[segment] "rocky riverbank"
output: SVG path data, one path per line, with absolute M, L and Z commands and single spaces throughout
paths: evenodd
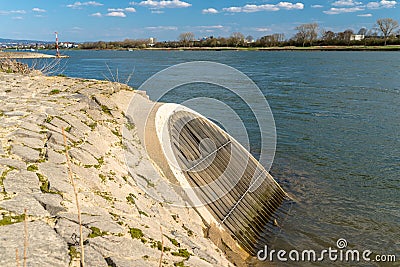
M 32 59 L 51 58 L 56 58 L 56 56 L 54 55 L 45 54 L 41 53 L 33 52 L 1 52 L 0 50 L 0 59 L 8 58 L 9 59 Z M 64 57 L 66 56 L 61 56 Z
M 39 73 L 21 74 L 0 72 L 0 262 L 0 266 L 17 266 L 18 260 L 22 265 L 25 246 L 28 266 L 79 266 L 80 255 L 78 218 L 73 188 L 69 179 L 62 133 L 62 127 L 66 130 L 70 158 L 82 214 L 82 219 L 86 266 L 159 266 L 160 257 L 163 266 L 232 266 L 223 253 L 205 235 L 206 228 L 198 214 L 192 208 L 178 208 L 168 205 L 168 199 L 181 197 L 169 188 L 159 188 L 156 182 L 166 178 L 154 169 L 135 131 L 135 125 L 126 118 L 124 113 L 133 95 L 137 93 L 142 94 L 125 85 L 110 82 L 45 76 Z M 167 200 L 162 203 L 151 198 L 138 186 L 138 181 Z M 131 138 L 124 144 L 122 137 L 122 130 L 131 132 Z M 125 159 L 127 153 L 132 171 L 128 172 Z

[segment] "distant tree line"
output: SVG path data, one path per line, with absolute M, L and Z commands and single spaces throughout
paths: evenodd
M 128 39 L 121 41 L 105 42 L 101 41 L 97 42 L 87 42 L 79 45 L 79 49 L 140 49 L 149 47 L 162 48 L 170 48 L 191 47 L 195 48 L 208 47 L 260 47 L 309 46 L 339 46 L 362 45 L 367 46 L 400 45 L 400 37 L 399 24 L 396 20 L 389 18 L 384 18 L 376 20 L 376 25 L 370 29 L 362 28 L 355 32 L 351 29 L 347 29 L 342 32 L 334 32 L 330 30 L 323 29 L 316 23 L 309 23 L 300 25 L 295 27 L 296 33 L 293 37 L 286 39 L 284 33 L 275 33 L 270 35 L 266 35 L 256 40 L 251 36 L 246 36 L 239 32 L 234 32 L 230 37 L 217 37 L 211 36 L 199 39 L 196 39 L 194 33 L 190 32 L 181 33 L 176 41 L 155 42 L 153 39 L 140 39 L 136 40 Z

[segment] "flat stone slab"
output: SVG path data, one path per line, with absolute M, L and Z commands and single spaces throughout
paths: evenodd
M 56 164 L 48 162 L 44 162 L 46 163 L 41 163 L 39 166 L 39 171 L 45 176 L 46 176 L 49 182 L 49 186 L 50 190 L 53 190 L 61 192 L 72 192 L 73 189 L 72 186 L 69 182 L 69 178 L 67 169 L 66 165 Z
M 6 177 L 3 182 L 5 190 L 8 193 L 19 193 L 21 194 L 36 193 L 40 192 L 40 184 L 39 180 L 37 176 L 34 172 L 30 172 L 25 170 L 22 170 L 18 172 L 14 171 L 10 172 Z
M 43 206 L 34 198 L 32 196 L 22 195 L 18 195 L 13 198 L 12 199 L 1 202 L 0 201 L 0 206 L 3 208 L 16 214 L 23 214 L 25 209 L 27 210 L 27 214 L 30 215 L 38 217 L 49 216 L 50 216 L 49 212 L 45 210 Z
M 98 164 L 98 163 L 97 159 L 92 156 L 91 154 L 84 150 L 75 148 L 69 151 L 69 153 L 72 159 L 75 159 L 82 163 L 84 165 L 94 165 Z
M 22 161 L 14 159 L 8 158 L 0 158 L 0 165 L 6 166 L 10 166 L 17 169 L 26 169 L 26 163 Z
M 55 229 L 58 234 L 67 242 L 70 244 L 74 244 L 78 245 L 79 243 L 79 225 L 77 222 L 69 220 L 65 218 L 58 218 L 56 224 Z M 91 232 L 92 231 L 85 227 L 83 227 L 83 235 L 85 240 L 87 237 Z
M 25 161 L 30 162 L 35 162 L 39 160 L 40 158 L 40 153 L 39 151 L 29 147 L 18 144 L 16 145 L 12 145 L 12 147 L 11 152 L 16 155 L 20 157 Z
M 44 193 L 37 193 L 39 194 L 34 194 L 33 196 L 43 207 L 51 216 L 55 216 L 56 215 L 60 212 L 66 211 L 66 208 L 60 203 L 64 200 L 63 199 L 60 195 L 56 194 L 47 193 L 43 194 Z
M 48 225 L 41 221 L 27 222 L 28 239 L 27 258 L 27 266 L 46 266 L 63 267 L 68 266 L 69 259 L 67 243 Z M 0 266 L 16 266 L 16 249 L 18 249 L 20 258 L 20 264 L 22 265 L 23 261 L 24 241 L 24 222 L 14 224 L 0 227 Z

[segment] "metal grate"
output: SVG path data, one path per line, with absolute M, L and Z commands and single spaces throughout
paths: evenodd
M 250 254 L 254 256 L 261 243 L 265 243 L 272 226 L 275 217 L 287 195 L 272 177 L 246 149 L 217 126 L 208 120 L 186 111 L 177 111 L 170 116 L 169 121 L 171 143 L 180 168 L 191 186 L 195 189 L 196 194 L 221 226 Z

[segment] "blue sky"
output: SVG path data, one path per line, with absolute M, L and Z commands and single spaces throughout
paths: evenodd
M 290 1 L 258 0 L 241 0 L 237 1 L 221 0 L 216 1 L 206 0 L 171 0 L 157 1 L 149 0 L 139 1 L 108 0 L 85 1 L 47 0 L 1 0 L 0 9 L 0 38 L 47 40 L 52 40 L 55 31 L 59 31 L 60 39 L 66 41 L 122 40 L 126 38 L 146 38 L 153 37 L 159 40 L 176 40 L 180 33 L 189 31 L 194 32 L 196 37 L 211 36 L 228 36 L 234 32 L 241 32 L 246 35 L 251 35 L 256 38 L 273 33 L 285 33 L 286 38 L 292 37 L 296 26 L 303 23 L 316 22 L 325 30 L 342 31 L 350 28 L 357 31 L 362 27 L 372 28 L 378 18 L 390 17 L 399 21 L 400 17 L 399 9 L 400 1 L 374 0 L 335 0 L 329 1 L 307 0 Z

